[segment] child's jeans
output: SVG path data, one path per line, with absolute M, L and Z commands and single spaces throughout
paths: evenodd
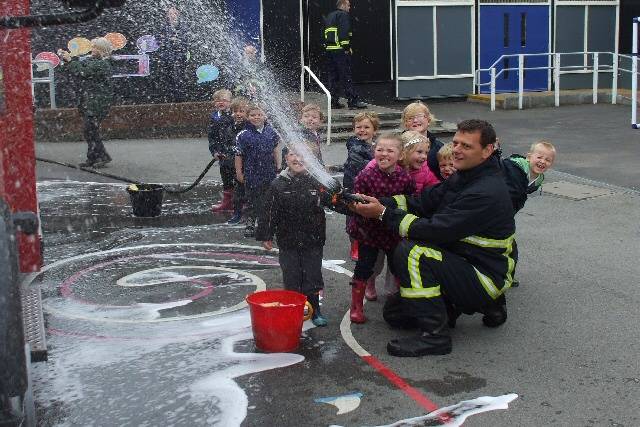
M 285 289 L 302 293 L 306 295 L 317 292 L 324 288 L 322 273 L 322 269 L 323 247 L 309 247 L 290 249 L 279 248 L 279 261 L 282 271 L 283 277 L 283 281 Z

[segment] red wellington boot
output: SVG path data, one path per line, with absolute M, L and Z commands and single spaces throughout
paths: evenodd
M 220 203 L 215 205 L 211 207 L 212 212 L 216 212 L 229 211 L 233 210 L 233 190 L 224 190 L 222 199 Z
M 366 322 L 366 318 L 363 309 L 364 297 L 366 282 L 362 280 L 354 279 L 351 284 L 352 288 L 352 298 L 350 312 L 350 319 L 352 323 L 357 323 L 361 324 Z
M 350 256 L 353 261 L 358 261 L 359 257 L 359 245 L 357 240 L 352 240 L 351 243 Z
M 377 299 L 376 284 L 376 277 L 374 274 L 373 276 L 369 278 L 366 282 L 365 293 L 365 298 L 369 301 L 376 301 Z

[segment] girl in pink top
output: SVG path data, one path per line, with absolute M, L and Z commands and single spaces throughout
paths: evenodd
M 423 189 L 440 183 L 439 180 L 431 170 L 428 165 L 427 159 L 430 148 L 430 142 L 427 137 L 415 131 L 408 131 L 402 134 L 403 146 L 403 151 L 400 163 L 409 173 L 416 185 L 416 195 L 420 194 Z

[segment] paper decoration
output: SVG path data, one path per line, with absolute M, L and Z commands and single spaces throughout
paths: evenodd
M 111 43 L 113 50 L 118 50 L 122 48 L 126 45 L 127 41 L 126 37 L 123 34 L 119 33 L 108 33 L 103 37 L 106 39 Z
M 35 56 L 35 60 L 44 60 L 50 62 L 53 68 L 57 67 L 60 63 L 60 58 L 55 53 L 51 52 L 41 52 Z M 36 66 L 36 71 L 43 71 L 47 68 L 44 64 L 38 63 Z
M 201 83 L 208 82 L 215 80 L 219 77 L 219 69 L 213 65 L 209 64 L 205 64 L 198 67 L 196 71 L 196 76 L 197 74 L 198 79 L 197 83 Z
M 81 37 L 77 37 L 70 40 L 67 45 L 69 51 L 72 56 L 78 56 L 88 54 L 91 50 L 91 43 L 88 39 Z
M 153 35 L 143 35 L 137 39 L 136 44 L 140 53 L 146 53 L 153 52 L 159 49 L 159 45 L 157 41 Z

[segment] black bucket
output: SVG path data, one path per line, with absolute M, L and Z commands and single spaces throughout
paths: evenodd
M 164 190 L 163 186 L 158 184 L 133 184 L 127 187 L 127 191 L 130 196 L 134 216 L 141 217 L 155 217 L 160 215 L 162 205 Z

